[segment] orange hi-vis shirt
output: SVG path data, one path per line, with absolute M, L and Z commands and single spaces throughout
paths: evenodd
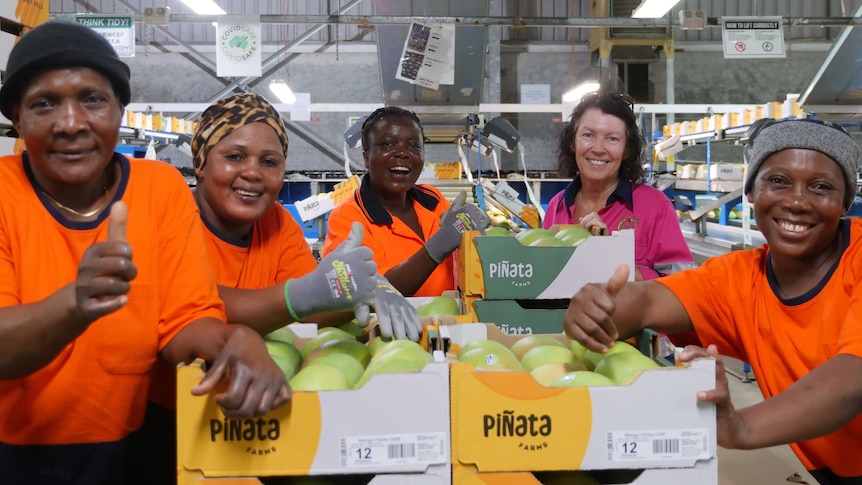
M 204 220 L 207 246 L 218 284 L 225 287 L 244 289 L 263 289 L 288 280 L 304 276 L 316 269 L 318 264 L 303 234 L 302 229 L 286 209 L 276 202 L 254 225 L 250 241 L 240 241 L 220 233 Z
M 114 201 L 123 200 L 128 208 L 127 236 L 138 273 L 132 283 L 127 306 L 94 322 L 50 363 L 28 377 L 0 382 L 0 443 L 9 445 L 106 443 L 120 440 L 142 425 L 149 374 L 158 353 L 188 324 L 205 317 L 224 320 L 224 310 L 206 254 L 200 218 L 188 187 L 179 172 L 167 163 L 144 160 L 129 160 L 116 153 L 123 173 Z M 69 222 L 37 189 L 25 155 L 0 157 L 0 177 L 3 195 L 0 199 L 0 307 L 39 302 L 77 279 L 78 264 L 86 250 L 96 242 L 107 240 L 108 208 L 93 222 Z
M 217 283 L 223 287 L 246 289 L 261 289 L 285 282 L 289 279 L 305 276 L 317 267 L 317 263 L 299 225 L 280 204 L 276 203 L 254 224 L 250 241 L 241 241 L 221 233 L 204 220 L 204 237 L 210 262 L 215 273 Z M 167 409 L 176 409 L 176 370 L 160 360 L 154 370 L 149 392 L 149 400 Z
M 782 392 L 811 371 L 839 353 L 862 357 L 862 219 L 853 219 L 840 222 L 845 246 L 840 262 L 810 294 L 783 301 L 776 293 L 768 246 L 748 251 L 737 251 L 708 259 L 700 268 L 667 276 L 656 280 L 670 289 L 684 305 L 704 346 L 715 343 L 721 353 L 750 363 L 762 392 L 767 399 Z M 808 470 L 829 469 L 842 477 L 862 477 L 862 416 L 858 416 L 841 429 L 826 436 L 790 445 Z M 847 376 L 855 380 L 861 376 Z
M 323 254 L 327 254 L 348 238 L 353 221 L 360 222 L 364 227 L 363 245 L 372 249 L 379 273 L 383 275 L 424 248 L 425 241 L 439 230 L 440 217 L 451 205 L 434 186 L 417 184 L 407 192 L 407 196 L 411 199 L 423 233 L 422 238 L 418 235 L 400 219 L 391 215 L 383 206 L 370 184 L 369 177 L 364 175 L 361 186 L 352 196 L 333 210 L 329 218 Z M 443 291 L 455 289 L 453 257 L 451 255 L 439 265 L 415 294 L 406 296 L 440 296 Z

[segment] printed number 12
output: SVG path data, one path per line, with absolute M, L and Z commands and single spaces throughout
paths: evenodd
M 355 450 L 358 456 L 358 459 L 362 460 L 365 459 L 371 459 L 371 449 L 369 448 L 359 448 Z
M 637 452 L 637 442 L 626 442 L 622 444 L 622 446 L 624 454 L 636 454 Z

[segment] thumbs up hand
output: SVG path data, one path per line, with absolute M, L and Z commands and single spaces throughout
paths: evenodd
M 593 283 L 585 285 L 571 298 L 564 320 L 564 330 L 567 335 L 578 341 L 590 350 L 603 353 L 619 338 L 619 333 L 612 317 L 616 309 L 616 297 L 628 281 L 630 268 L 626 265 L 620 265 L 606 283 Z
M 130 282 L 137 276 L 137 270 L 132 260 L 132 250 L 127 241 L 127 227 L 128 211 L 124 202 L 118 200 L 111 208 L 108 223 L 108 235 L 106 241 L 98 242 L 86 250 L 79 265 L 77 276 L 74 286 L 77 311 L 84 322 L 88 324 L 105 315 L 115 312 L 127 304 L 128 300 L 127 294 L 131 288 Z
M 303 321 L 304 317 L 324 311 L 348 311 L 373 301 L 378 287 L 376 276 L 377 267 L 371 249 L 362 245 L 364 230 L 360 223 L 354 221 L 349 237 L 340 245 L 322 259 L 315 270 L 305 276 L 288 280 L 284 285 L 285 302 L 289 311 L 296 321 Z
M 490 219 L 486 212 L 474 205 L 466 203 L 467 193 L 462 191 L 456 197 L 449 208 L 440 217 L 440 229 L 426 241 L 425 247 L 432 260 L 438 264 L 442 263 L 454 250 L 460 246 L 462 234 L 472 230 L 478 230 L 484 235 L 484 229 L 490 225 Z

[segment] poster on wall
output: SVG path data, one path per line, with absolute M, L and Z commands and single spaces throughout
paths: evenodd
M 20 0 L 14 1 L 4 0 L 0 2 L 0 17 L 13 20 L 23 25 L 31 28 L 47 21 L 49 14 L 49 0 Z
M 722 17 L 722 38 L 724 50 L 724 58 L 786 58 L 784 43 L 783 26 L 782 17 Z
M 217 77 L 258 77 L 262 75 L 261 49 L 261 25 L 259 16 L 224 16 L 224 21 L 217 22 L 217 31 L 216 47 L 217 55 Z
M 403 81 L 430 89 L 436 90 L 441 85 L 454 84 L 455 29 L 453 25 L 432 25 L 415 22 L 410 24 L 396 78 Z
M 135 53 L 135 30 L 133 17 L 129 15 L 100 15 L 84 14 L 86 15 L 75 15 L 75 21 L 94 30 L 107 39 L 114 48 L 119 57 L 134 57 Z

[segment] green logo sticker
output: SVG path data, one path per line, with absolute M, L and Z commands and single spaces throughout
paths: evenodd
M 259 47 L 258 39 L 256 33 L 247 25 L 241 24 L 237 24 L 228 27 L 224 32 L 220 40 L 222 52 L 233 61 L 240 62 L 248 60 L 254 57 Z

